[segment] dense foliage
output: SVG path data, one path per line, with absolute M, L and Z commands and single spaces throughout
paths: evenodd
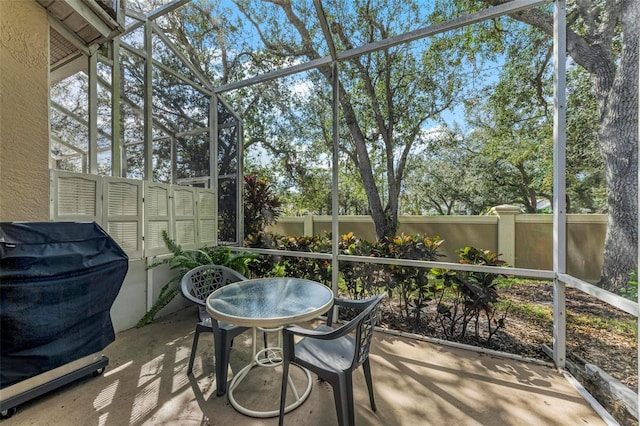
M 485 320 L 487 343 L 504 326 L 509 307 L 508 305 L 499 311 L 499 298 L 495 280 L 500 275 L 483 272 L 439 270 L 435 268 L 432 272 L 434 276 L 443 279 L 431 288 L 437 300 L 437 320 L 440 324 L 445 335 L 450 338 L 458 340 L 466 337 L 469 325 L 473 323 L 476 340 L 480 338 L 481 334 L 480 327 L 481 318 Z M 504 266 L 505 262 L 498 259 L 499 255 L 486 250 L 481 250 L 471 247 L 466 247 L 457 251 L 461 264 L 492 266 Z M 446 298 L 447 294 L 455 296 Z
M 473 325 L 475 339 L 489 341 L 505 324 L 508 308 L 501 307 L 495 280 L 500 274 L 441 270 L 421 267 L 350 261 L 340 262 L 339 291 L 353 298 L 363 298 L 383 291 L 387 292 L 397 313 L 410 328 L 419 329 L 422 325 L 424 313 L 430 310 L 437 311 L 437 319 L 447 337 L 455 340 L 466 339 L 469 324 Z M 440 238 L 421 235 L 400 235 L 372 243 L 356 237 L 352 232 L 339 237 L 339 253 L 354 256 L 431 261 L 437 260 L 441 255 L 438 251 L 444 241 Z M 331 265 L 329 260 L 290 256 L 263 256 L 249 264 L 253 276 L 294 276 L 331 284 Z M 291 251 L 325 253 L 331 250 L 331 235 L 301 236 L 286 236 L 265 234 L 264 247 Z M 504 266 L 497 253 L 471 247 L 459 249 L 460 263 L 490 266 Z
M 266 178 L 259 178 L 255 175 L 248 175 L 244 177 L 244 230 L 245 240 L 255 241 L 259 241 L 265 227 L 275 223 L 282 210 L 280 199 L 275 194 L 269 182 Z

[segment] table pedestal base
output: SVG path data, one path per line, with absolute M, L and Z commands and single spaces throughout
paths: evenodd
M 231 405 L 239 412 L 248 416 L 259 418 L 264 418 L 279 416 L 279 410 L 258 411 L 247 408 L 238 403 L 233 395 L 235 389 L 245 378 L 254 367 L 262 367 L 273 368 L 282 365 L 281 332 L 281 327 L 272 329 L 258 328 L 253 328 L 252 344 L 253 352 L 253 358 L 251 362 L 239 371 L 232 380 L 227 393 Z M 312 387 L 312 380 L 311 373 L 306 369 L 294 364 L 290 365 L 300 368 L 306 374 L 307 384 L 302 394 L 299 394 L 289 374 L 287 377 L 288 385 L 294 398 L 294 402 L 285 407 L 285 413 L 292 411 L 303 403 L 310 394 Z M 256 340 L 257 330 L 269 332 L 278 332 L 278 347 L 268 347 L 257 352 Z

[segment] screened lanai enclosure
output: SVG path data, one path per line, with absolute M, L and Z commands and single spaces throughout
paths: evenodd
M 198 194 L 186 192 L 182 197 L 185 201 L 172 211 L 176 217 L 188 217 L 176 227 L 169 226 L 169 188 L 150 190 L 157 201 L 148 212 L 158 220 L 146 222 L 145 231 L 153 236 L 147 240 L 150 251 L 163 243 L 157 235 L 163 230 L 170 231 L 169 235 L 188 245 L 199 243 L 215 243 L 215 221 L 211 220 L 211 209 L 216 205 L 220 217 L 224 218 L 219 236 L 223 242 L 238 243 L 239 217 L 236 212 L 240 209 L 241 143 L 241 121 L 229 106 L 214 94 L 212 85 L 180 51 L 153 19 L 148 19 L 141 10 L 131 9 L 124 19 L 127 30 L 121 37 L 101 46 L 88 58 L 80 51 L 67 55 L 74 50 L 73 42 L 64 41 L 52 46 L 51 58 L 53 82 L 51 92 L 51 158 L 55 169 L 163 183 L 171 183 L 206 189 L 216 188 L 217 202 L 211 199 L 213 192 Z M 129 248 L 141 255 L 142 230 L 137 222 L 125 221 L 109 223 Z M 115 183 L 115 197 L 124 197 L 120 213 L 127 211 L 127 202 L 133 205 L 134 215 L 138 214 L 138 188 Z M 53 211 L 58 216 L 73 215 L 75 207 L 62 202 Z M 70 176 L 62 176 L 56 182 L 63 182 L 62 188 L 83 184 Z M 194 221 L 195 194 L 202 207 L 198 226 Z M 122 21 L 123 11 L 112 8 L 111 13 Z M 157 14 L 157 18 L 181 5 L 176 4 Z M 91 191 L 87 195 L 93 199 L 95 193 Z M 63 38 L 54 36 L 56 42 Z
M 176 0 L 98 0 L 118 28 L 92 45 L 77 39 L 82 33 L 63 14 L 51 18 L 50 134 L 52 181 L 52 220 L 95 219 L 136 259 L 147 259 L 167 254 L 162 231 L 186 249 L 222 245 L 272 256 L 320 259 L 335 293 L 356 266 L 387 265 L 426 271 L 432 268 L 498 274 L 553 283 L 552 361 L 562 369 L 566 362 L 566 287 L 570 287 L 637 318 L 638 303 L 594 284 L 599 280 L 578 271 L 604 263 L 602 250 L 611 237 L 628 245 L 615 257 L 637 264 L 637 200 L 614 208 L 606 186 L 607 167 L 597 149 L 597 105 L 587 73 L 572 60 L 567 60 L 567 1 L 533 0 L 454 2 Z M 307 234 L 311 216 L 327 216 L 325 244 L 305 252 L 245 243 L 245 176 L 262 178 L 281 199 L 280 220 L 302 215 L 300 235 Z M 383 258 L 344 248 L 344 238 L 360 226 L 354 217 L 365 217 L 373 240 L 396 234 L 419 216 L 454 217 L 452 224 L 436 224 L 431 237 L 449 244 L 447 256 Z M 454 250 L 470 245 L 503 252 L 509 243 L 514 254 L 505 265 L 484 266 L 458 262 Z M 512 230 L 521 229 L 534 240 L 517 239 L 505 244 L 498 230 L 519 212 L 527 213 L 511 221 Z M 620 234 L 610 235 L 612 216 L 625 209 L 634 218 Z M 498 223 L 487 214 L 491 207 L 516 204 L 510 216 L 503 212 Z M 631 166 L 637 189 L 637 124 Z M 470 216 L 480 216 L 478 228 L 468 232 L 464 225 Z M 622 120 L 637 120 L 637 92 L 634 106 Z M 547 266 L 521 261 L 526 257 L 547 259 Z M 527 24 L 543 16 L 549 18 L 541 29 Z M 544 225 L 533 217 L 546 212 Z M 48 7 L 53 16 L 55 0 Z M 600 224 L 590 228 L 597 216 Z

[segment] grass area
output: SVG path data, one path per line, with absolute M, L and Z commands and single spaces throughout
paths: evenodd
M 590 296 L 578 291 L 567 290 L 571 296 L 567 296 L 567 327 L 585 329 L 615 334 L 638 343 L 638 330 L 636 318 L 603 303 Z M 516 278 L 501 278 L 498 286 L 502 298 L 506 294 L 511 305 L 509 314 L 516 316 L 525 321 L 547 328 L 553 328 L 552 284 L 547 281 L 527 280 Z M 546 302 L 535 301 L 543 298 Z
M 592 314 L 574 313 L 567 313 L 567 322 L 569 326 L 584 327 L 591 329 L 599 329 L 599 330 L 623 336 L 636 342 L 637 344 L 637 321 L 632 318 L 609 318 Z
M 553 326 L 553 309 L 551 306 L 513 300 L 511 302 L 510 313 L 520 317 L 526 321 L 529 321 L 544 327 L 545 326 Z
M 599 316 L 593 313 L 577 313 L 567 312 L 567 323 L 568 327 L 584 327 L 590 329 L 596 329 L 624 336 L 637 342 L 637 321 L 633 318 L 614 318 Z M 542 305 L 534 303 L 518 301 L 511 301 L 510 313 L 526 321 L 545 327 L 553 327 L 553 307 L 548 305 Z

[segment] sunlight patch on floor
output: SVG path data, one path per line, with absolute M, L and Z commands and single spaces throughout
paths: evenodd
M 161 379 L 158 377 L 141 390 L 135 397 L 129 424 L 138 424 L 148 415 L 157 409 L 159 399 Z
M 107 369 L 107 370 L 103 375 L 104 377 L 108 377 L 117 373 L 125 369 L 133 364 L 133 361 L 128 361 L 130 362 L 125 363 L 118 367 L 111 369 Z
M 186 373 L 184 366 L 176 366 L 174 369 L 174 373 L 172 379 L 172 384 L 171 393 L 173 394 L 179 392 L 183 388 L 189 386 L 189 379 Z
M 162 354 L 146 363 L 141 366 L 139 379 L 138 383 L 138 387 L 143 386 L 147 382 L 154 379 L 155 377 L 159 376 L 162 372 L 165 355 Z
M 106 409 L 112 402 L 114 398 L 119 384 L 119 380 L 116 380 L 101 391 L 97 396 L 94 401 L 93 405 L 96 410 Z

